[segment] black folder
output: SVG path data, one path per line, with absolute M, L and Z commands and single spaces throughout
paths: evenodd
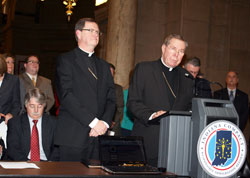
M 153 167 L 147 164 L 143 141 L 143 137 L 136 137 L 130 136 L 126 137 L 114 136 L 100 136 L 99 139 L 99 148 L 101 167 L 106 171 L 113 174 L 161 174 L 161 172 L 155 167 Z

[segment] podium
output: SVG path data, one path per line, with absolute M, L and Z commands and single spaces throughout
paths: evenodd
M 208 125 L 213 122 L 217 120 L 224 120 L 229 121 L 233 123 L 238 126 L 239 126 L 239 120 L 238 115 L 234 106 L 230 101 L 226 100 L 206 99 L 198 98 L 194 98 L 192 101 L 192 127 L 195 128 L 192 132 L 191 164 L 191 169 L 190 176 L 200 178 L 213 178 L 207 174 L 202 168 L 199 163 L 197 156 L 197 143 L 200 135 L 203 129 Z M 231 176 L 231 178 L 237 177 L 236 174 L 235 176 Z
M 199 98 L 194 98 L 192 101 L 192 112 L 176 111 L 170 111 L 156 119 L 160 124 L 159 144 L 158 163 L 158 167 L 164 168 L 168 171 L 180 176 L 189 176 L 197 178 L 213 178 L 205 172 L 200 165 L 198 160 L 197 153 L 197 145 L 199 137 L 204 128 L 211 123 L 218 120 L 224 120 L 229 121 L 233 123 L 238 126 L 239 124 L 239 120 L 238 115 L 234 106 L 230 101 L 226 100 L 222 100 Z M 231 178 L 236 178 L 236 174 L 235 176 L 231 176 Z
M 158 167 L 165 168 L 169 172 L 171 172 L 177 175 L 181 175 L 185 176 L 189 175 L 190 150 L 191 142 L 190 137 L 191 139 L 191 112 L 179 111 L 170 111 L 162 116 L 160 119 L 160 127 L 159 144 L 158 163 Z

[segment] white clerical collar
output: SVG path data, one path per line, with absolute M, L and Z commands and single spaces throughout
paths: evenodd
M 165 64 L 162 57 L 161 56 L 161 60 L 162 64 L 168 68 L 169 68 L 169 71 L 172 71 L 173 69 L 173 67 L 170 67 Z
M 89 57 L 93 56 L 91 55 L 94 54 L 94 50 L 93 52 L 88 52 L 79 47 L 81 50 L 88 54 L 88 58 Z

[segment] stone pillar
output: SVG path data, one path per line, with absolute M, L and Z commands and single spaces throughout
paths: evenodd
M 116 67 L 115 83 L 122 85 L 124 89 L 128 88 L 129 84 L 129 75 L 131 71 L 134 67 L 135 48 L 136 34 L 136 27 L 137 5 L 137 0 L 109 0 L 108 19 L 107 41 L 106 60 L 111 63 Z

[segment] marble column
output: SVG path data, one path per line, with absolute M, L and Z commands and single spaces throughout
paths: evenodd
M 120 84 L 124 89 L 128 88 L 129 82 L 129 75 L 131 71 L 134 67 L 135 55 L 136 30 L 137 5 L 137 0 L 109 0 L 108 19 L 107 42 L 106 56 L 106 60 L 111 63 L 116 67 L 115 79 L 115 83 Z

